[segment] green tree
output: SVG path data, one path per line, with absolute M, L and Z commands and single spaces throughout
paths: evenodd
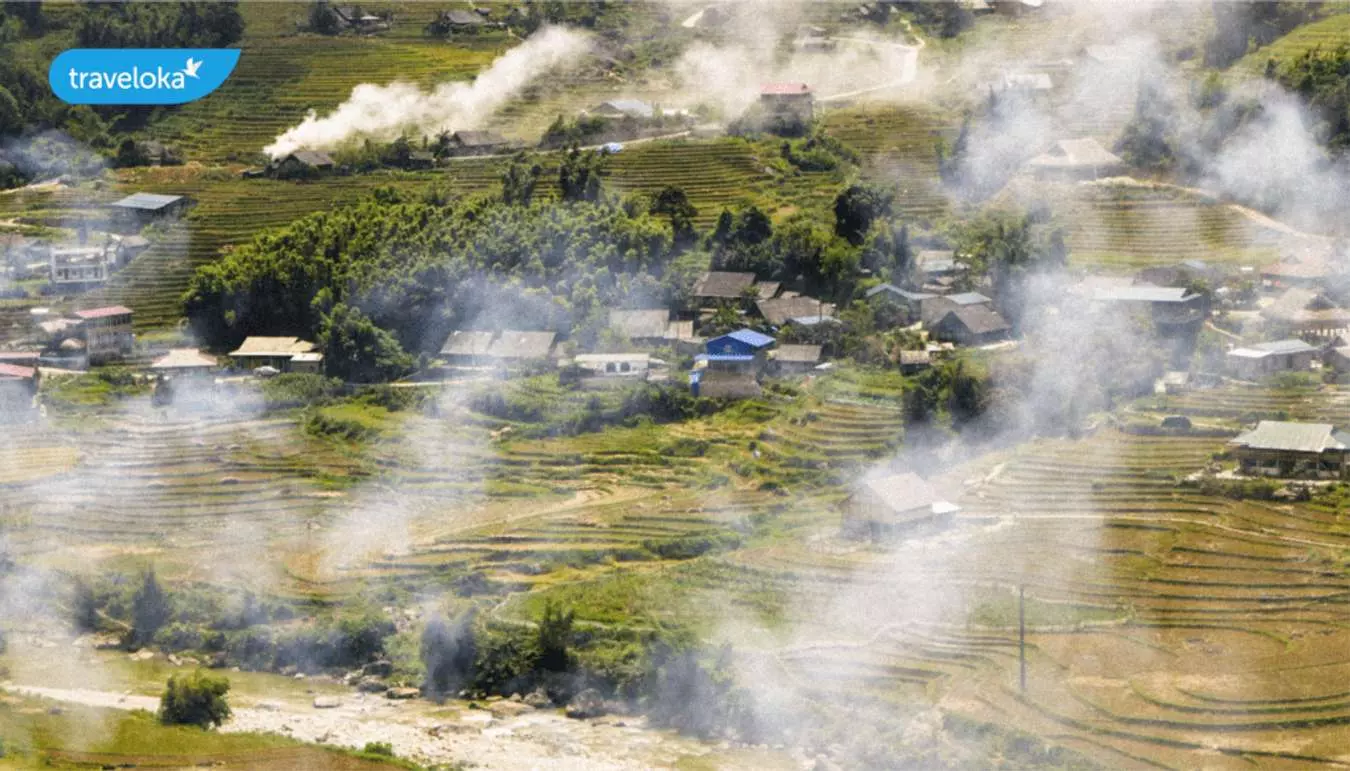
M 502 178 L 502 200 L 509 205 L 528 206 L 532 201 L 539 180 L 542 174 L 542 167 L 537 163 L 530 163 L 526 154 L 522 152 L 514 156 Z
M 1151 170 L 1164 170 L 1171 167 L 1177 160 L 1173 147 L 1176 122 L 1176 108 L 1156 83 L 1146 82 L 1140 85 L 1133 116 L 1114 148 L 1131 164 L 1139 168 Z
M 652 199 L 648 212 L 649 214 L 669 216 L 675 244 L 679 246 L 686 246 L 692 243 L 695 237 L 693 221 L 698 212 L 681 188 L 668 186 L 657 193 Z
M 316 0 L 311 5 L 308 24 L 310 31 L 324 35 L 336 35 L 340 29 L 338 19 L 326 0 Z
M 887 190 L 875 186 L 855 184 L 849 187 L 839 194 L 834 203 L 835 225 L 835 232 L 854 246 L 862 244 L 866 233 L 874 221 L 890 215 L 895 194 Z
M 198 670 L 186 675 L 172 675 L 167 682 L 159 710 L 159 721 L 166 725 L 192 725 L 204 728 L 218 727 L 230 717 L 231 711 L 225 698 L 231 687 L 227 679 Z
M 414 359 L 404 351 L 393 335 L 377 326 L 357 308 L 339 304 L 324 316 L 319 341 L 324 351 L 326 369 L 329 374 L 349 381 L 362 382 L 377 382 L 395 379 L 408 373 L 413 367 Z
M 604 158 L 593 151 L 583 152 L 574 146 L 564 157 L 559 167 L 559 183 L 562 199 L 566 201 L 584 201 L 593 202 L 600 199 L 602 189 L 601 172 Z
M 73 580 L 72 593 L 72 620 L 76 630 L 80 632 L 90 632 L 97 631 L 100 626 L 99 610 L 101 605 L 95 589 L 88 579 L 77 577 Z
M 538 667 L 544 670 L 557 672 L 568 671 L 572 665 L 571 646 L 574 615 L 572 610 L 564 608 L 550 599 L 545 605 L 539 622 L 537 635 Z
M 132 598 L 132 627 L 128 643 L 133 646 L 142 646 L 148 644 L 153 638 L 155 634 L 172 616 L 172 608 L 168 597 L 157 580 L 153 566 L 143 574 L 142 583 Z

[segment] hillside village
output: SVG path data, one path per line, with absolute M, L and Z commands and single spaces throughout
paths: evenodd
M 172 723 L 197 724 L 170 761 L 293 767 L 538 767 L 564 758 L 580 767 L 873 768 L 1106 768 L 1337 764 L 1350 702 L 1333 684 L 1345 663 L 1345 508 L 1350 473 L 1350 248 L 1344 91 L 1350 16 L 1340 4 L 1147 4 L 1121 9 L 1052 0 L 782 4 L 772 19 L 756 3 L 339 3 L 318 2 L 4 9 L 0 47 L 18 63 L 0 77 L 0 417 L 9 440 L 1 450 L 0 735 L 24 763 L 163 762 Z M 242 48 L 234 79 L 202 102 L 146 114 L 58 109 L 27 85 L 49 48 L 144 44 Z M 61 724 L 63 712 L 127 727 L 82 747 Z M 178 719 L 175 688 L 193 691 L 202 715 Z

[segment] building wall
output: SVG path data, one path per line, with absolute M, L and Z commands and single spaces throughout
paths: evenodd
M 86 320 L 84 324 L 86 351 L 91 360 L 100 361 L 130 354 L 134 346 L 134 337 L 130 315 L 123 315 Z

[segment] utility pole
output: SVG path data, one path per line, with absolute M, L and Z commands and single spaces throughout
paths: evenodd
M 1019 653 L 1020 687 L 1021 693 L 1025 696 L 1026 688 L 1026 656 L 1025 633 L 1025 585 L 1019 585 Z

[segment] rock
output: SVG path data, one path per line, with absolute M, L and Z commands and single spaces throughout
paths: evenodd
M 307 675 L 302 672 L 297 672 L 293 675 L 293 679 L 298 680 L 302 680 L 306 679 Z
M 533 711 L 533 708 L 521 702 L 511 701 L 503 701 L 495 702 L 489 705 L 489 711 L 494 717 L 501 718 L 514 717 L 529 712 Z
M 421 695 L 419 688 L 402 687 L 397 688 L 390 688 L 385 692 L 386 698 L 398 700 L 414 699 Z
M 375 677 L 363 677 L 356 684 L 356 688 L 360 691 L 368 693 L 381 693 L 386 691 L 390 688 L 386 683 Z
M 154 650 L 146 649 L 142 649 L 130 654 L 129 653 L 129 658 L 136 661 L 143 661 L 155 658 Z
M 567 705 L 565 715 L 570 718 L 582 719 L 596 717 L 604 714 L 605 706 L 603 696 L 595 689 L 589 688 L 582 691 L 572 698 Z
M 335 696 L 317 696 L 312 703 L 315 709 L 327 709 L 336 708 L 341 705 L 341 700 Z
M 256 708 L 263 711 L 275 712 L 282 710 L 282 705 L 280 702 L 272 701 L 262 701 L 257 703 Z
M 361 671 L 363 675 L 369 676 L 386 677 L 392 675 L 392 663 L 387 660 L 378 660 L 369 663 L 364 666 Z
M 554 706 L 552 701 L 541 687 L 524 697 L 523 702 L 531 707 L 538 709 L 547 709 Z
M 279 670 L 279 674 L 286 677 L 290 677 L 297 673 L 298 670 L 296 666 L 292 665 L 288 665 L 283 667 Z
M 517 692 L 512 694 L 507 700 L 515 702 L 521 702 L 523 697 Z

